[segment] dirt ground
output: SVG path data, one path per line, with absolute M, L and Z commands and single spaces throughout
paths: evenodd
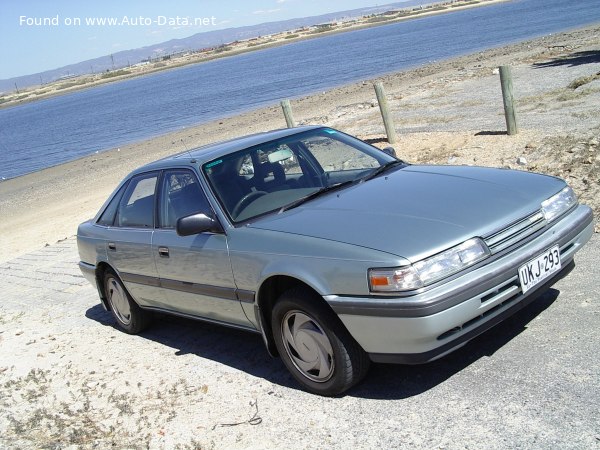
M 111 150 L 33 174 L 0 183 L 0 233 L 3 250 L 0 263 L 0 447 L 5 448 L 383 448 L 596 448 L 600 442 L 599 373 L 597 354 L 598 285 L 597 234 L 582 252 L 581 265 L 531 309 L 445 359 L 419 368 L 376 365 L 365 382 L 341 398 L 321 398 L 299 391 L 279 360 L 270 359 L 262 347 L 261 337 L 173 318 L 158 318 L 155 328 L 137 337 L 118 332 L 110 315 L 100 307 L 96 291 L 80 276 L 74 236 L 77 224 L 93 215 L 126 172 L 144 163 L 200 144 L 286 125 L 278 105 Z M 582 200 L 600 214 L 600 25 L 475 54 L 291 100 L 298 122 L 325 124 L 359 136 L 379 146 L 387 146 L 373 88 L 374 81 L 384 82 L 400 140 L 394 146 L 400 158 L 415 163 L 470 164 L 537 171 L 566 178 Z M 497 66 L 511 65 L 520 133 L 506 136 Z

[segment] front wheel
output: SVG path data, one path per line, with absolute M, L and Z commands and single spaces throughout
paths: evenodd
M 111 270 L 107 270 L 104 276 L 104 283 L 105 295 L 111 311 L 120 328 L 130 334 L 136 334 L 147 328 L 151 321 L 151 313 L 140 308 L 127 291 L 119 277 Z
M 284 293 L 274 306 L 272 314 L 272 327 L 275 343 L 285 365 L 297 381 L 309 391 L 321 395 L 331 396 L 341 394 L 362 380 L 368 371 L 370 360 L 364 351 L 347 331 L 334 313 L 328 309 L 321 298 L 308 289 L 296 288 Z

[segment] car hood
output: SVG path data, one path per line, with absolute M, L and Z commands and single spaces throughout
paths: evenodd
M 518 171 L 464 166 L 407 166 L 365 182 L 323 195 L 282 213 L 268 216 L 247 226 L 254 228 L 302 235 L 341 242 L 382 251 L 415 261 L 436 253 L 473 237 L 484 237 L 540 209 L 541 202 L 561 190 L 566 184 L 558 178 Z

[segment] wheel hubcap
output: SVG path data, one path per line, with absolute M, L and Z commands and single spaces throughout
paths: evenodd
M 333 374 L 334 368 L 333 349 L 330 341 L 321 326 L 311 317 L 301 311 L 290 311 L 284 317 L 282 323 L 282 338 L 286 352 L 297 369 L 307 378 L 316 382 L 325 382 L 330 379 Z
M 130 324 L 131 316 L 130 305 L 123 287 L 114 277 L 109 277 L 106 284 L 106 292 L 108 300 L 114 313 L 117 317 L 119 321 L 126 325 Z

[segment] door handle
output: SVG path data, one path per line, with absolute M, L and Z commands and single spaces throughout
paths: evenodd
M 158 252 L 161 257 L 169 257 L 169 251 L 168 247 L 160 246 L 162 247 L 158 247 Z
M 111 250 L 116 250 L 116 246 L 114 242 L 109 242 L 108 245 L 108 249 Z

